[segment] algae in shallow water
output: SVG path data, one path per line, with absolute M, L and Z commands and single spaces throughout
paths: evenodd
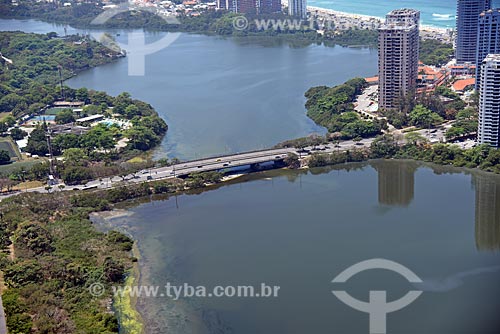
M 129 293 L 119 294 L 118 293 L 114 296 L 113 305 L 120 324 L 120 334 L 144 334 L 142 318 L 140 314 L 136 309 L 136 297 L 131 296 Z M 124 286 L 132 287 L 137 284 L 139 273 L 137 262 L 124 282 Z M 136 248 L 133 253 L 137 253 Z

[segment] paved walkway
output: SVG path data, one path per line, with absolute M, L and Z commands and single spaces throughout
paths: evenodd
M 7 330 L 5 314 L 3 306 L 3 303 L 0 294 L 0 334 L 6 334 L 8 333 Z

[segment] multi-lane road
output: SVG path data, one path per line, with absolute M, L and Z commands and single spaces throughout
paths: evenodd
M 303 150 L 299 150 L 295 148 L 272 149 L 252 152 L 247 152 L 183 162 L 174 165 L 144 170 L 121 177 L 117 176 L 90 181 L 83 185 L 66 186 L 61 189 L 57 186 L 53 186 L 50 191 L 80 190 L 91 189 L 105 189 L 131 183 L 138 183 L 184 176 L 197 172 L 215 171 L 250 165 L 283 160 L 290 152 L 300 157 L 304 157 L 316 152 L 330 153 L 336 151 L 341 151 L 356 148 L 368 147 L 374 139 L 370 138 L 359 142 L 349 141 L 344 141 L 337 144 L 320 145 L 315 147 L 308 147 Z M 48 192 L 44 187 L 27 189 L 28 192 Z

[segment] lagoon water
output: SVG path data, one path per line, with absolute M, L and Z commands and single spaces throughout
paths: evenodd
M 304 92 L 311 87 L 319 85 L 335 85 L 357 76 L 365 77 L 374 75 L 377 70 L 377 50 L 321 46 L 293 47 L 265 39 L 254 42 L 201 35 L 182 34 L 171 45 L 151 55 L 146 56 L 145 76 L 128 76 L 128 59 L 122 59 L 114 63 L 87 71 L 67 81 L 68 85 L 75 88 L 84 87 L 105 91 L 114 95 L 127 91 L 134 97 L 151 103 L 169 125 L 169 130 L 156 156 L 164 156 L 191 159 L 271 147 L 282 141 L 326 131 L 315 124 L 306 116 Z M 0 20 L 0 30 L 18 30 L 43 33 L 55 31 L 63 36 L 65 27 L 32 20 Z M 127 43 L 127 31 L 111 31 L 120 42 Z M 151 42 L 162 38 L 165 33 L 146 33 L 146 41 Z M 90 32 L 67 27 L 67 34 Z
M 138 241 L 141 254 L 141 284 L 158 286 L 187 284 L 204 287 L 266 284 L 280 286 L 279 298 L 185 298 L 177 301 L 167 298 L 139 298 L 138 305 L 144 317 L 148 333 L 186 333 L 291 334 L 368 333 L 368 315 L 347 307 L 332 295 L 331 290 L 346 290 L 355 298 L 367 301 L 369 290 L 387 290 L 388 300 L 399 299 L 410 290 L 423 290 L 421 297 L 405 309 L 388 315 L 388 333 L 423 334 L 499 334 L 500 328 L 497 315 L 500 301 L 500 178 L 481 173 L 466 175 L 456 169 L 422 166 L 415 162 L 375 161 L 369 164 L 355 164 L 335 169 L 314 169 L 309 172 L 270 172 L 202 193 L 149 201 L 131 209 L 132 216 L 107 222 L 129 231 Z M 397 273 L 381 270 L 373 270 L 356 275 L 344 284 L 331 284 L 332 279 L 349 266 L 373 258 L 383 258 L 398 262 L 415 272 L 425 283 L 413 286 Z
M 190 159 L 219 154 L 245 151 L 270 147 L 282 141 L 315 133 L 324 133 L 324 129 L 315 125 L 306 115 L 304 92 L 312 86 L 338 84 L 356 76 L 369 76 L 376 73 L 377 50 L 344 48 L 338 47 L 330 48 L 314 45 L 301 48 L 293 48 L 283 45 L 263 46 L 208 36 L 182 34 L 173 44 L 146 58 L 146 76 L 128 77 L 126 59 L 119 62 L 88 71 L 68 81 L 71 87 L 90 87 L 116 94 L 126 90 L 135 97 L 151 103 L 170 126 L 157 156 L 166 155 L 183 159 Z
M 422 296 L 407 308 L 388 315 L 388 333 L 423 334 L 498 334 L 500 330 L 497 318 L 500 301 L 500 178 L 482 173 L 465 174 L 456 169 L 423 166 L 413 162 L 378 161 L 369 163 L 306 171 L 274 171 L 246 177 L 211 191 L 168 198 L 145 199 L 129 209 L 133 215 L 104 221 L 128 231 L 139 243 L 141 284 L 163 286 L 168 283 L 212 286 L 221 285 L 279 285 L 279 298 L 186 298 L 176 301 L 164 297 L 139 298 L 137 306 L 145 321 L 147 333 L 191 334 L 216 333 L 260 334 L 302 333 L 368 333 L 368 315 L 349 308 L 333 297 L 331 289 L 346 290 L 356 298 L 367 301 L 370 290 L 388 290 L 388 300 L 397 300 L 409 290 L 424 290 Z M 376 69 L 376 52 L 364 49 L 327 48 L 319 46 L 300 48 L 278 45 L 267 47 L 213 37 L 183 34 L 171 47 L 150 57 L 147 63 L 145 77 L 132 78 L 127 75 L 126 59 L 87 72 L 69 81 L 72 86 L 105 90 L 113 94 L 126 91 L 153 104 L 171 127 L 158 155 L 166 154 L 186 158 L 268 146 L 282 140 L 321 131 L 305 117 L 303 92 L 312 85 L 335 84 L 357 75 L 372 75 Z M 425 282 L 415 287 L 394 272 L 375 270 L 357 275 L 340 287 L 331 283 L 332 279 L 349 266 L 371 258 L 384 258 L 398 262 L 412 270 Z M 60 27 L 34 21 L 0 20 L 0 30 L 20 29 L 35 32 L 62 31 Z

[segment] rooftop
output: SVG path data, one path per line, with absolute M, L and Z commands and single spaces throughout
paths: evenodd
M 53 106 L 83 106 L 84 104 L 84 102 L 76 101 L 57 101 L 53 103 Z
M 104 115 L 100 114 L 95 114 L 97 115 L 92 115 L 90 116 L 77 119 L 76 122 L 86 122 L 98 120 L 104 118 Z
M 485 58 L 483 62 L 500 62 L 500 54 L 488 54 L 486 58 Z
M 50 127 L 51 132 L 55 135 L 58 134 L 70 134 L 68 133 L 80 135 L 85 133 L 89 131 L 90 129 L 91 128 L 81 126 L 77 126 L 69 124 L 64 124 L 66 125 L 54 125 Z
M 495 13 L 496 14 L 500 14 L 500 9 L 498 8 L 494 9 L 490 9 L 481 13 L 480 16 L 486 16 L 486 14 L 491 14 Z
M 400 9 L 392 10 L 392 11 L 387 14 L 389 15 L 402 15 L 402 16 L 418 14 L 421 13 L 417 10 L 408 8 L 404 8 Z
M 365 78 L 366 82 L 369 83 L 373 83 L 378 82 L 379 78 L 378 76 L 375 76 L 371 77 Z
M 465 79 L 456 81 L 452 86 L 455 91 L 464 91 L 468 86 L 475 85 L 475 78 L 468 78 L 470 79 Z

